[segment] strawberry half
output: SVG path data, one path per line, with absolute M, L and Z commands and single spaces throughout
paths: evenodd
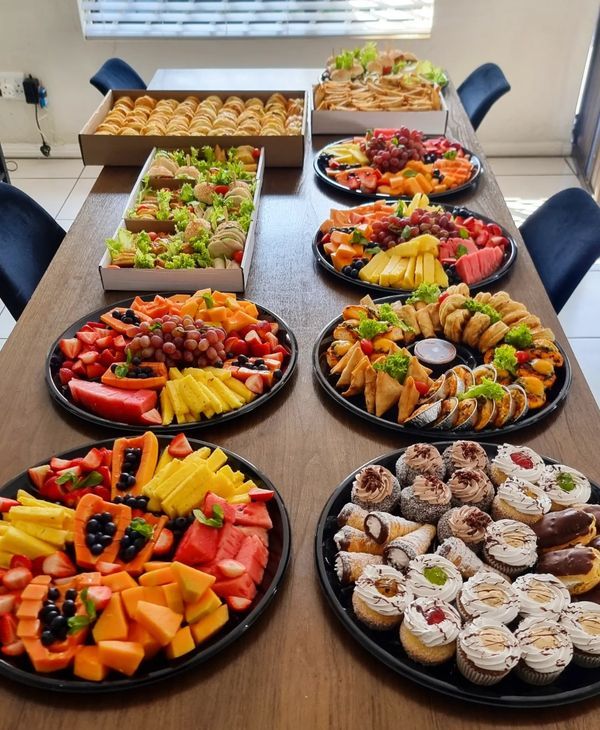
M 19 656 L 25 653 L 25 646 L 22 640 L 18 639 L 17 640 L 9 644 L 3 646 L 1 650 L 3 655 L 10 656 Z
M 92 601 L 95 607 L 96 611 L 102 611 L 108 604 L 112 595 L 112 589 L 107 586 L 97 585 L 99 586 L 89 586 L 87 589 L 87 599 Z
M 233 611 L 240 612 L 244 611 L 248 609 L 252 602 L 251 600 L 246 598 L 235 596 L 227 596 L 226 600 L 227 604 Z
M 17 620 L 15 616 L 11 614 L 5 614 L 0 617 L 0 643 L 3 645 L 10 645 L 18 641 L 17 630 Z
M 217 564 L 217 568 L 222 575 L 228 578 L 236 578 L 243 574 L 246 570 L 245 566 L 240 562 L 234 559 L 222 559 Z
M 43 565 L 43 572 L 45 575 L 49 575 L 55 578 L 64 578 L 72 576 L 76 574 L 76 567 L 65 553 L 61 551 L 58 551 L 45 558 Z
M 19 502 L 10 498 L 0 497 L 0 513 L 4 513 L 9 511 L 13 507 L 20 506 Z
M 168 554 L 172 549 L 174 541 L 174 536 L 171 530 L 163 528 L 153 548 L 153 556 L 163 556 Z
M 175 458 L 183 458 L 193 452 L 193 450 L 184 434 L 180 433 L 173 438 L 168 448 L 168 453 Z
M 16 600 L 16 595 L 9 593 L 0 596 L 0 615 L 12 613 L 14 609 Z
M 19 591 L 25 588 L 29 584 L 33 577 L 31 570 L 24 567 L 16 567 L 8 570 L 3 577 L 2 580 L 4 587 L 11 591 Z

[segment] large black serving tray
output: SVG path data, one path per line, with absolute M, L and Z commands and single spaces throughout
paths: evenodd
M 261 585 L 249 611 L 242 613 L 230 612 L 230 619 L 224 628 L 192 652 L 176 660 L 168 660 L 160 654 L 150 661 L 144 662 L 134 677 L 129 678 L 112 672 L 103 682 L 92 682 L 76 678 L 70 670 L 49 674 L 37 674 L 26 656 L 11 658 L 0 654 L 0 675 L 19 683 L 53 692 L 78 693 L 109 693 L 149 685 L 175 676 L 192 669 L 211 659 L 232 643 L 243 636 L 258 621 L 274 598 L 284 578 L 291 552 L 291 533 L 288 515 L 282 497 L 267 476 L 246 460 L 223 447 L 219 447 L 227 454 L 229 465 L 235 470 L 241 470 L 260 487 L 275 491 L 275 497 L 266 503 L 273 525 L 269 533 L 269 559 Z M 5 484 L 0 490 L 2 497 L 14 498 L 20 488 L 36 495 L 36 490 L 31 484 L 26 470 Z M 61 458 L 70 459 L 83 456 L 93 447 L 111 448 L 115 439 L 106 439 L 85 445 L 57 455 Z M 206 446 L 215 449 L 217 445 L 189 438 L 190 445 L 196 450 Z M 171 441 L 170 437 L 158 436 L 160 447 L 164 449 Z M 49 463 L 50 458 L 39 463 Z
M 86 410 L 73 402 L 68 387 L 62 386 L 59 378 L 60 360 L 64 359 L 60 351 L 58 344 L 61 339 L 74 337 L 77 331 L 89 321 L 98 321 L 101 315 L 117 307 L 127 307 L 131 304 L 133 296 L 91 312 L 77 321 L 68 328 L 55 340 L 48 353 L 45 365 L 45 378 L 51 396 L 56 403 L 71 414 L 96 425 L 121 431 L 151 430 L 157 433 L 179 433 L 183 431 L 190 431 L 217 426 L 248 414 L 278 395 L 287 385 L 296 367 L 298 356 L 298 345 L 295 335 L 283 319 L 264 307 L 256 305 L 261 319 L 279 323 L 279 330 L 277 336 L 281 344 L 287 347 L 291 354 L 282 367 L 283 376 L 270 390 L 238 409 L 221 414 L 217 414 L 212 418 L 190 423 L 173 423 L 167 426 L 146 424 L 137 425 L 109 420 Z M 151 301 L 156 294 L 140 296 L 145 301 Z
M 386 667 L 429 689 L 469 702 L 507 708 L 537 708 L 563 705 L 580 701 L 600 694 L 600 669 L 585 669 L 572 664 L 550 685 L 540 687 L 527 684 L 511 673 L 497 685 L 486 687 L 475 685 L 464 678 L 457 668 L 454 660 L 432 667 L 426 667 L 411 660 L 401 646 L 397 631 L 381 632 L 371 631 L 355 618 L 352 607 L 352 586 L 341 586 L 334 569 L 334 562 L 337 551 L 333 538 L 338 529 L 336 517 L 343 505 L 349 502 L 354 477 L 363 467 L 372 464 L 381 464 L 393 472 L 395 463 L 405 449 L 400 449 L 374 459 L 355 470 L 336 488 L 323 509 L 317 525 L 315 541 L 315 557 L 321 587 L 333 612 L 351 636 Z M 600 487 L 593 482 L 591 502 L 600 503 Z M 491 458 L 496 454 L 497 445 L 489 443 L 481 443 Z M 453 442 L 444 441 L 433 443 L 441 451 Z M 547 464 L 557 463 L 552 459 L 543 457 Z

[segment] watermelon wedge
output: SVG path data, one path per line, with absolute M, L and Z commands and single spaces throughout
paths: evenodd
M 462 256 L 456 261 L 455 268 L 462 281 L 470 285 L 474 284 L 483 280 L 495 272 L 501 265 L 503 258 L 503 250 L 499 247 L 486 247 L 475 252 Z
M 74 401 L 88 410 L 110 420 L 134 424 L 143 424 L 143 415 L 155 408 L 157 401 L 157 395 L 155 391 L 144 389 L 130 391 L 105 385 L 97 382 L 88 382 L 77 379 L 71 379 L 68 385 Z
M 264 570 L 268 560 L 268 551 L 256 535 L 246 536 L 238 553 L 235 558 L 236 561 L 242 564 L 256 585 L 260 584 L 264 574 Z
M 225 598 L 228 596 L 237 596 L 251 600 L 255 597 L 257 590 L 252 578 L 246 572 L 239 577 L 234 579 L 229 579 L 215 582 L 212 586 L 212 590 L 220 597 Z
M 471 238 L 463 239 L 459 237 L 454 237 L 440 242 L 439 251 L 439 256 L 440 260 L 451 258 L 457 258 L 458 254 L 458 247 L 463 246 L 466 250 L 466 255 L 462 249 L 464 256 L 475 252 L 479 250 L 475 243 Z
M 267 529 L 271 529 L 273 525 L 266 506 L 265 502 L 251 502 L 238 511 L 236 515 L 236 525 L 250 525 Z
M 194 566 L 204 563 L 209 563 L 214 560 L 217 553 L 220 532 L 217 528 L 204 525 L 196 520 L 191 525 L 186 532 L 179 545 L 175 554 L 174 560 L 190 566 Z M 234 557 L 228 555 L 222 557 Z
M 242 545 L 245 538 L 244 534 L 237 527 L 227 521 L 219 532 L 219 539 L 215 557 L 216 561 L 235 558 Z

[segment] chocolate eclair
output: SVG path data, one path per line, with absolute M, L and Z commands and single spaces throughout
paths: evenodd
M 581 509 L 569 508 L 561 511 L 548 513 L 532 526 L 538 540 L 538 546 L 541 551 L 558 550 L 576 545 L 587 545 L 595 538 L 597 533 L 595 516 Z
M 552 574 L 561 580 L 573 596 L 590 591 L 600 583 L 600 551 L 589 547 L 578 546 L 544 553 L 539 559 L 536 568 L 538 572 Z

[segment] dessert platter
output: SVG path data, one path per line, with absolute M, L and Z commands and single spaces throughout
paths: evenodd
M 472 702 L 509 707 L 543 707 L 573 702 L 600 694 L 600 597 L 596 588 L 600 583 L 599 488 L 576 469 L 540 455 L 528 447 L 463 441 L 418 443 L 375 459 L 348 476 L 331 495 L 319 519 L 315 547 L 320 582 L 333 611 L 354 638 L 389 668 L 431 689 Z
M 313 370 L 320 385 L 331 398 L 356 415 L 380 426 L 407 433 L 430 436 L 439 430 L 476 438 L 489 434 L 503 434 L 534 424 L 553 413 L 566 398 L 571 384 L 571 367 L 565 352 L 555 341 L 554 333 L 506 292 L 480 292 L 472 297 L 466 284 L 451 286 L 443 293 L 436 287 L 421 285 L 411 297 L 403 299 L 392 297 L 374 301 L 368 295 L 359 304 L 346 306 L 341 315 L 326 326 L 317 339 L 313 352 Z
M 443 288 L 452 283 L 463 282 L 474 288 L 481 288 L 499 280 L 509 271 L 517 256 L 517 243 L 508 231 L 487 217 L 463 207 L 431 202 L 425 193 L 416 193 L 410 202 L 400 200 L 396 202 L 379 200 L 348 209 L 331 209 L 329 218 L 322 223 L 313 241 L 313 255 L 322 268 L 346 282 L 373 292 L 410 291 L 421 284 L 436 284 Z
M 146 434 L 105 440 L 53 457 L 14 478 L 2 488 L 0 532 L 0 674 L 18 682 L 52 691 L 77 692 L 109 692 L 154 683 L 205 662 L 242 635 L 253 625 L 273 598 L 285 572 L 290 554 L 290 528 L 285 506 L 273 484 L 251 464 L 231 452 L 200 441 L 188 440 L 182 432 L 173 438 Z
M 371 129 L 365 134 L 331 143 L 322 149 L 314 159 L 314 168 L 317 176 L 329 185 L 359 198 L 411 198 L 418 193 L 424 193 L 432 200 L 441 199 L 468 189 L 476 183 L 481 173 L 482 167 L 479 158 L 461 145 L 443 136 L 426 136 L 421 132 L 404 127 L 397 129 Z
M 298 349 L 295 336 L 284 321 L 270 311 L 247 300 L 238 300 L 235 295 L 204 289 L 192 294 L 138 296 L 92 312 L 69 327 L 53 344 L 46 359 L 45 378 L 52 398 L 68 412 L 97 425 L 137 431 L 140 427 L 170 432 L 200 428 L 229 421 L 253 410 L 269 400 L 286 386 L 296 366 Z

